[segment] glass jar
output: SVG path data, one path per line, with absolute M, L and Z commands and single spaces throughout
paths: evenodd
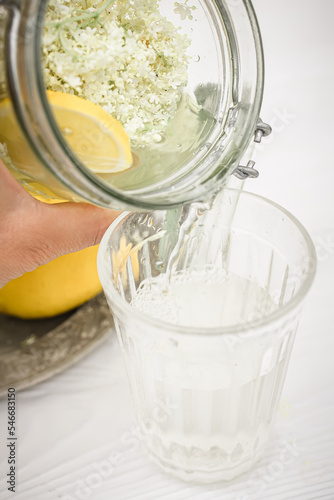
M 84 201 L 116 209 L 139 209 L 165 208 L 206 198 L 211 193 L 220 189 L 238 165 L 253 137 L 258 123 L 263 91 L 263 58 L 260 34 L 254 11 L 250 0 L 198 0 L 174 2 L 162 0 L 158 4 L 162 15 L 176 27 L 180 26 L 178 33 L 185 35 L 190 42 L 187 52 L 187 82 L 183 85 L 176 110 L 164 132 L 155 136 L 149 145 L 131 146 L 133 161 L 132 168 L 107 175 L 92 171 L 82 159 L 79 149 L 70 143 L 58 121 L 55 110 L 47 95 L 42 53 L 46 14 L 48 10 L 48 0 L 23 0 L 19 2 L 0 0 L 0 125 L 0 151 L 2 159 L 22 185 L 33 195 L 45 200 L 64 200 Z M 168 57 L 157 53 L 161 64 L 168 68 Z M 108 8 L 112 9 L 117 2 L 108 1 Z M 102 122 L 98 129 L 107 134 Z M 99 140 L 93 147 L 99 149 Z

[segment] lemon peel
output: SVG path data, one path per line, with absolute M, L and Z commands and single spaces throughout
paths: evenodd
M 96 261 L 97 257 L 98 246 L 93 246 L 80 251 L 62 256 L 45 265 L 39 267 L 34 271 L 26 273 L 22 276 L 11 281 L 0 289 L 0 312 L 25 319 L 44 318 L 59 315 L 79 306 L 92 298 L 103 290 L 98 277 Z

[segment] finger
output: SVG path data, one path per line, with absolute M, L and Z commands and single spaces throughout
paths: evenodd
M 85 203 L 69 203 L 50 205 L 38 201 L 25 191 L 0 161 L 0 287 L 10 280 L 36 268 L 64 254 L 74 252 L 99 243 L 105 231 L 121 212 L 96 207 Z
M 36 244 L 41 247 L 45 256 L 49 260 L 61 255 L 79 250 L 99 243 L 104 233 L 112 222 L 119 216 L 121 212 L 101 208 L 83 203 L 70 203 L 55 205 L 49 205 L 38 203 L 38 218 L 40 222 L 36 230 Z

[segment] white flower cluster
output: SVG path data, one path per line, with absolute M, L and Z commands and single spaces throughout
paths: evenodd
M 187 82 L 187 72 L 189 37 L 180 34 L 179 29 L 159 13 L 159 0 L 107 0 L 103 3 L 99 0 L 49 0 L 43 38 L 43 53 L 45 82 L 48 89 L 75 94 L 99 105 L 123 124 L 133 146 L 144 145 L 153 141 L 159 142 L 169 120 L 175 112 L 183 90 Z

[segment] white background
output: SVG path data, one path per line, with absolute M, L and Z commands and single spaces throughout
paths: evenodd
M 149 461 L 136 440 L 126 442 L 126 437 L 134 426 L 131 404 L 125 373 L 114 335 L 85 359 L 51 380 L 18 394 L 18 474 L 17 494 L 6 492 L 4 473 L 7 469 L 4 443 L 6 400 L 0 400 L 0 497 L 33 500 L 63 499 L 128 500 L 170 499 L 275 500 L 286 499 L 311 500 L 334 499 L 334 308 L 332 283 L 334 278 L 334 203 L 333 134 L 334 44 L 334 0 L 253 0 L 263 34 L 266 62 L 266 82 L 262 118 L 273 125 L 274 133 L 257 154 L 257 167 L 261 173 L 259 179 L 248 181 L 246 188 L 261 194 L 281 204 L 299 218 L 313 237 L 319 257 L 318 273 L 305 307 L 298 333 L 274 431 L 266 455 L 254 470 L 231 483 L 206 486 L 188 485 L 165 475 Z M 282 462 L 282 453 L 290 446 L 289 464 Z

